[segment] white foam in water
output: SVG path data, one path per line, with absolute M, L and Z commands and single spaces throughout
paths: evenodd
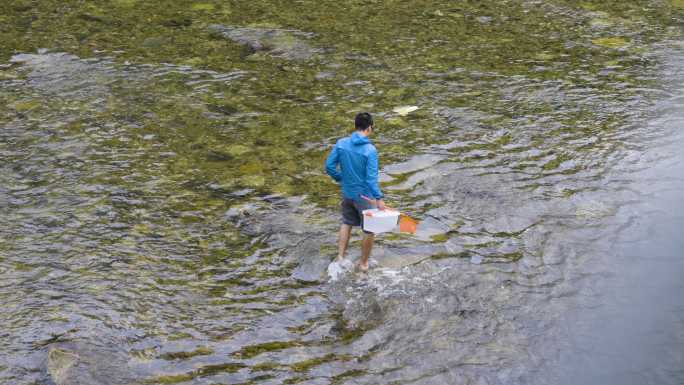
M 334 261 L 328 266 L 327 272 L 329 277 L 331 281 L 335 281 L 343 275 L 348 272 L 352 270 L 353 265 L 350 259 L 344 259 L 340 262 Z
M 474 264 L 478 264 L 478 265 L 482 263 L 483 259 L 484 258 L 480 255 L 474 254 L 473 256 L 472 254 L 470 261 Z

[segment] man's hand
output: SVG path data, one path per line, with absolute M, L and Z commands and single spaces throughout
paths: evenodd
M 363 195 L 360 195 L 361 198 L 365 200 L 371 204 L 376 206 L 379 210 L 384 210 L 389 208 L 387 207 L 382 199 L 372 199 Z

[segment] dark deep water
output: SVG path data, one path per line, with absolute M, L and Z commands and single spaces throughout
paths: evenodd
M 0 305 L 0 384 L 684 384 L 683 199 L 684 54 L 681 1 L 412 1 L 284 2 L 103 0 L 82 2 L 16 0 L 0 4 Z M 352 116 L 363 109 L 376 115 L 383 185 L 389 201 L 423 221 L 416 236 L 389 234 L 379 237 L 372 273 L 329 282 L 323 272 L 335 254 L 338 190 L 323 172 L 322 162 L 334 139 L 349 133 Z M 404 115 L 406 105 L 419 108 Z

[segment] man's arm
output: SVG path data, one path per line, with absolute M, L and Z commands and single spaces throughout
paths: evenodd
M 372 150 L 368 157 L 366 173 L 366 182 L 371 192 L 373 198 L 377 200 L 382 200 L 383 195 L 380 189 L 378 180 L 379 168 L 377 152 Z M 383 204 L 384 207 L 384 201 Z
M 337 170 L 337 166 L 339 162 L 339 152 L 336 145 L 335 145 L 329 155 L 325 162 L 326 170 L 327 174 L 335 180 L 335 181 L 340 182 L 342 178 L 341 173 Z

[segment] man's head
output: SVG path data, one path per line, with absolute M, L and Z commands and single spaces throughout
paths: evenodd
M 374 127 L 373 119 L 371 115 L 367 112 L 363 112 L 356 115 L 355 120 L 355 124 L 356 130 L 360 131 L 367 135 L 371 133 Z

